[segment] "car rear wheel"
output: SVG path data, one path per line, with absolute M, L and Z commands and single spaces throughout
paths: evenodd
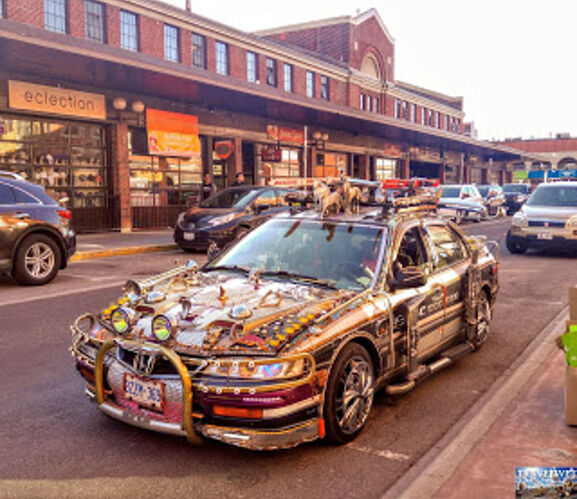
M 477 322 L 475 328 L 473 338 L 470 339 L 476 350 L 479 350 L 485 342 L 490 332 L 491 308 L 487 294 L 482 290 L 478 299 L 477 308 Z
M 55 242 L 48 236 L 41 234 L 34 234 L 25 238 L 17 249 L 13 270 L 13 276 L 18 283 L 24 285 L 43 285 L 53 280 L 57 273 L 61 263 L 61 254 Z
M 521 242 L 513 236 L 508 231 L 506 238 L 506 246 L 510 253 L 515 254 L 524 254 L 527 250 L 527 246 Z
M 353 440 L 363 430 L 373 403 L 374 391 L 374 373 L 372 361 L 367 351 L 361 346 L 355 343 L 350 343 L 344 347 L 333 366 L 326 390 L 324 408 L 324 413 L 327 441 L 336 444 L 344 444 Z

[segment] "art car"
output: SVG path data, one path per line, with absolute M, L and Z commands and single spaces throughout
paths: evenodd
M 490 322 L 498 288 L 498 263 L 489 243 L 463 234 L 457 226 L 436 216 L 436 193 L 421 187 L 422 182 L 398 181 L 397 186 L 404 196 L 367 209 L 345 202 L 320 203 L 320 210 L 305 210 L 302 206 L 265 222 L 200 268 L 193 262 L 140 282 L 128 281 L 120 298 L 96 315 L 84 314 L 74 322 L 72 352 L 77 368 L 86 385 L 86 393 L 104 414 L 134 426 L 186 437 L 195 444 L 204 437 L 255 450 L 286 448 L 320 438 L 339 445 L 351 441 L 365 428 L 377 389 L 394 395 L 406 393 L 432 374 L 482 346 L 489 334 Z M 352 192 L 350 185 L 337 187 L 333 192 Z

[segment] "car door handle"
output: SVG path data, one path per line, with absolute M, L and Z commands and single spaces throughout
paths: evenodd
M 30 218 L 30 214 L 29 213 L 21 212 L 17 212 L 14 216 L 14 218 L 21 219 L 25 219 Z

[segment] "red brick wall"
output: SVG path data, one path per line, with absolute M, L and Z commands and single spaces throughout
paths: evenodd
M 293 90 L 295 94 L 306 96 L 306 70 L 303 68 L 297 66 L 293 66 Z
M 191 35 L 189 30 L 185 30 L 179 27 L 180 43 L 180 60 L 184 65 L 191 66 Z
M 6 14 L 9 19 L 15 22 L 19 22 L 25 24 L 43 28 L 44 26 L 44 20 L 43 1 L 35 0 L 5 0 L 4 4 L 6 8 Z
M 577 138 L 571 138 L 567 139 L 548 139 L 532 140 L 510 141 L 505 141 L 504 145 L 528 152 L 540 152 L 547 153 L 567 151 L 577 151 Z
M 144 16 L 139 16 L 140 28 L 140 46 L 141 52 L 145 53 L 145 54 L 160 58 L 164 58 L 164 23 Z
M 351 39 L 351 55 L 349 63 L 351 67 L 357 69 L 361 68 L 362 61 L 366 54 L 370 52 L 377 58 L 381 67 L 382 76 L 388 81 L 394 81 L 394 46 L 383 32 L 380 25 L 375 18 L 370 18 L 363 23 L 353 27 Z M 386 63 L 390 56 L 391 64 Z M 354 45 L 356 41 L 357 49 L 355 50 Z
M 106 5 L 106 13 L 105 17 L 106 21 L 107 31 L 106 35 L 108 44 L 116 47 L 120 47 L 120 9 L 116 7 L 110 5 Z
M 246 51 L 243 49 L 235 46 L 229 45 L 229 67 L 231 76 L 239 79 L 246 80 Z
M 74 36 L 81 37 L 85 37 L 84 14 L 84 0 L 68 0 L 68 12 L 67 10 L 68 18 L 68 33 Z

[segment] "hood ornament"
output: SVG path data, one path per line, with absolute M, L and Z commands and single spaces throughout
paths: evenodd
M 260 270 L 256 268 L 251 270 L 248 276 L 248 280 L 254 282 L 254 290 L 258 290 L 260 286 Z
M 158 303 L 165 300 L 167 296 L 163 293 L 159 291 L 153 290 L 155 291 L 151 291 L 146 295 L 145 302 L 148 304 Z
M 252 316 L 252 312 L 246 305 L 242 304 L 232 307 L 229 313 L 229 316 L 234 319 L 246 319 Z
M 274 307 L 279 306 L 282 301 L 282 294 L 278 291 L 269 290 L 261 299 L 258 304 L 257 308 Z
M 229 298 L 225 289 L 222 285 L 219 288 L 219 295 L 218 300 L 222 303 L 220 304 L 224 307 Z

